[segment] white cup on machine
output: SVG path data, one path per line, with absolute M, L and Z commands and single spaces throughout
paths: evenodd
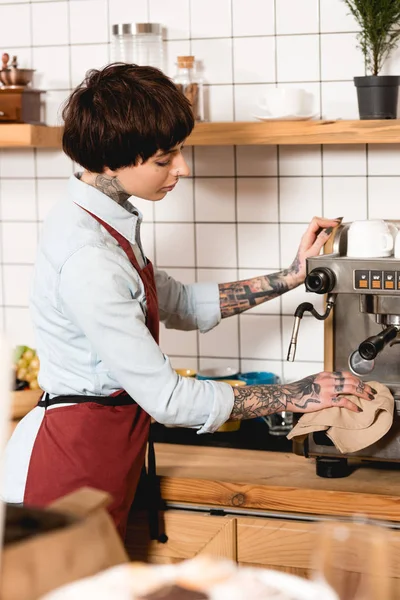
M 301 88 L 272 87 L 266 90 L 260 103 L 259 102 L 259 107 L 269 112 L 271 116 L 275 117 L 288 116 L 300 116 L 306 113 L 306 103 L 307 95 L 305 90 Z
M 395 234 L 397 230 L 393 225 L 387 223 L 383 220 L 361 220 L 352 222 L 349 227 L 347 237 L 347 256 L 354 258 L 374 258 L 391 256 L 393 252 Z

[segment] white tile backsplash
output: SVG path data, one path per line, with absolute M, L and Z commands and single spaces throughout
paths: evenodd
M 28 3 L 14 5 L 12 3 L 8 4 L 0 5 L 1 40 L 2 52 L 8 51 L 8 47 L 28 46 L 32 43 L 31 30 L 31 5 Z
M 6 221 L 31 221 L 35 222 L 37 218 L 36 197 L 36 183 L 35 179 L 0 179 L 1 220 Z
M 280 218 L 281 222 L 302 223 L 308 223 L 314 216 L 322 214 L 322 182 L 320 177 L 280 177 Z
M 176 187 L 165 198 L 154 205 L 155 215 L 156 221 L 193 222 L 194 218 L 193 190 L 194 182 L 190 177 L 189 179 L 181 179 Z M 148 209 L 150 209 L 151 202 L 147 201 L 142 201 L 147 205 L 149 205 Z
M 256 120 L 256 116 L 260 114 L 260 110 L 257 106 L 261 103 L 267 89 L 273 85 L 271 84 L 236 84 L 234 87 L 234 103 L 235 121 L 249 121 Z
M 296 361 L 309 361 L 316 362 L 323 361 L 323 356 L 324 336 L 323 334 L 324 322 L 307 316 L 302 319 L 299 331 L 298 342 L 296 353 Z M 282 320 L 283 330 L 282 340 L 283 344 L 283 350 L 282 359 L 286 359 L 292 332 L 294 318 L 289 316 L 283 316 Z M 313 372 L 309 372 L 304 375 L 309 375 Z
M 279 0 L 276 4 L 276 31 L 278 35 L 285 34 L 306 34 L 317 33 L 319 30 L 319 0 L 294 0 Z
M 240 348 L 241 356 L 246 359 L 274 359 L 280 357 L 282 352 L 281 326 L 279 316 L 265 315 L 253 315 L 250 313 L 246 313 L 239 316 L 240 324 Z
M 324 217 L 331 218 L 343 217 L 344 221 L 348 221 L 367 218 L 367 179 L 364 177 L 324 177 L 323 182 L 324 204 Z
M 319 53 L 319 35 L 289 35 L 277 37 L 277 80 L 279 83 L 284 82 L 299 82 L 318 81 L 320 68 Z
M 197 177 L 206 176 L 204 177 L 221 176 L 232 176 L 235 174 L 234 165 L 234 148 L 231 146 L 199 146 L 194 148 L 194 173 Z
M 359 27 L 355 20 L 351 14 L 349 9 L 343 1 L 331 0 L 320 0 L 320 8 L 321 32 L 354 32 L 359 30 Z
M 70 44 L 93 44 L 97 43 L 102 44 L 109 41 L 108 8 L 108 4 L 107 0 L 74 0 L 69 3 L 70 35 Z
M 206 118 L 210 121 L 216 121 L 225 122 L 234 120 L 234 94 L 232 85 L 212 85 L 205 87 L 204 101 Z
M 194 225 L 183 223 L 157 223 L 155 229 L 155 244 L 156 248 L 157 264 L 162 267 L 191 267 L 194 263 Z
M 204 222 L 233 222 L 236 220 L 235 201 L 235 182 L 234 178 L 200 178 L 195 180 L 195 209 L 196 221 Z
M 129 0 L 129 3 L 125 0 L 111 0 L 108 4 L 110 29 L 110 39 L 111 37 L 111 26 L 114 24 L 135 22 L 147 22 L 149 19 L 149 11 L 148 2 L 145 0 Z
M 227 37 L 232 35 L 231 0 L 218 0 L 218 3 L 213 0 L 190 0 L 190 16 L 191 38 L 208 38 Z
M 36 176 L 39 178 L 66 178 L 73 174 L 73 170 L 71 160 L 60 150 L 56 150 L 43 148 L 38 148 L 36 151 Z
M 400 147 L 396 144 L 378 144 L 376 145 L 370 145 L 368 149 L 368 174 L 371 176 L 381 176 L 400 175 Z
M 189 2 L 186 0 L 149 0 L 149 18 L 150 22 L 162 23 L 165 30 L 165 37 L 169 40 L 184 39 L 189 38 L 190 33 Z
M 33 48 L 32 59 L 33 64 L 36 71 L 34 75 L 34 87 L 38 89 L 51 90 L 57 90 L 68 89 L 71 87 L 70 72 L 70 49 L 66 46 L 43 46 Z
M 357 94 L 353 81 L 347 81 L 343 82 L 322 82 L 321 89 L 322 115 L 324 119 L 358 119 L 359 115 L 357 101 Z
M 65 179 L 38 179 L 37 184 L 38 212 L 38 217 L 39 221 L 43 221 L 51 209 L 60 199 L 64 197 L 66 188 L 67 180 Z
M 274 224 L 244 223 L 238 223 L 238 263 L 240 268 L 257 269 L 259 268 L 274 269 L 279 265 L 279 226 Z
M 106 65 L 109 61 L 109 48 L 107 44 L 103 43 L 104 44 L 78 44 L 71 47 L 71 73 L 72 87 L 75 87 L 81 83 L 85 78 L 87 72 L 92 69 L 99 69 Z
M 228 38 L 221 38 L 219 39 L 208 39 L 210 40 L 197 39 L 193 40 L 191 46 L 192 52 L 199 64 L 199 75 L 201 74 L 206 84 L 228 84 L 232 82 L 232 39 Z M 217 55 L 218 60 L 214 59 Z
M 321 80 L 328 81 L 353 80 L 354 75 L 364 75 L 365 69 L 363 55 L 358 46 L 356 34 L 352 33 L 337 33 L 333 34 L 325 34 L 321 35 Z
M 9 343 L 12 347 L 19 345 L 27 345 L 34 348 L 36 347 L 35 338 L 31 321 L 31 317 L 29 309 L 27 307 L 15 308 L 10 308 L 6 307 L 4 310 L 5 332 Z
M 239 330 L 238 317 L 235 316 L 228 319 L 223 319 L 217 328 L 199 336 L 199 344 L 200 354 L 205 356 L 226 357 L 236 358 L 239 353 Z
M 0 177 L 5 178 L 28 178 L 35 177 L 35 159 L 34 150 L 21 148 L 15 149 L 9 148 L 11 149 L 4 149 L 0 150 Z
M 82 81 L 88 69 L 99 68 L 111 60 L 112 23 L 159 22 L 164 26 L 166 74 L 175 76 L 177 55 L 194 55 L 204 84 L 206 119 L 213 121 L 256 121 L 257 105 L 270 86 L 302 87 L 308 94 L 307 112 L 328 118 L 358 119 L 357 96 L 352 77 L 363 72 L 362 55 L 356 39 L 358 27 L 342 0 L 153 0 L 40 0 L 24 1 L 0 0 L 0 23 L 7 23 L 1 34 L 2 50 L 17 56 L 21 67 L 35 68 L 34 86 L 44 90 L 45 123 L 61 124 L 60 109 L 71 88 Z M 400 218 L 398 191 L 400 187 L 400 152 L 396 145 L 355 145 L 238 146 L 188 147 L 184 150 L 193 177 L 182 179 L 175 190 L 158 203 L 133 199 L 143 214 L 142 241 L 147 256 L 174 277 L 186 284 L 196 281 L 232 282 L 274 272 L 291 264 L 309 220 L 315 215 L 342 216 L 347 220 L 366 218 Z M 0 219 L 1 223 L 0 270 L 0 317 L 12 342 L 35 345 L 27 305 L 33 264 L 41 225 L 52 206 L 64 195 L 68 178 L 74 170 L 71 162 L 58 149 L 1 149 L 0 154 Z M 240 316 L 223 320 L 220 326 L 204 336 L 194 332 L 161 331 L 161 346 L 176 367 L 235 366 L 244 370 L 270 370 L 289 382 L 323 369 L 323 324 L 308 316 L 302 320 L 296 363 L 287 363 L 285 359 L 296 305 L 309 300 L 322 312 L 324 298 L 306 293 L 302 286 L 281 297 L 262 304 Z M 397 74 L 400 61 L 400 50 L 395 50 L 381 73 Z
M 339 144 L 337 145 L 327 145 L 323 146 L 322 162 L 323 166 L 323 172 L 324 176 L 362 176 L 367 174 L 367 154 L 365 145 L 345 145 Z M 374 148 L 370 145 L 369 152 Z
M 273 146 L 236 146 L 236 171 L 238 176 L 272 176 L 277 175 L 277 147 Z
M 239 222 L 252 222 L 256 223 L 265 222 L 278 222 L 278 180 L 274 177 L 259 177 L 255 178 L 249 177 L 237 178 L 237 218 Z
M 289 145 L 279 147 L 279 170 L 280 176 L 321 176 L 321 146 L 295 146 Z
M 37 240 L 37 226 L 36 222 L 2 222 L 1 226 L 2 240 L 2 259 L 4 263 L 15 264 L 34 264 L 36 256 Z
M 43 3 L 39 3 L 32 4 L 32 40 L 34 46 L 47 46 L 64 45 L 69 43 L 69 25 L 68 2 L 63 1 L 54 1 Z
M 232 0 L 233 22 L 233 36 L 252 36 L 273 35 L 275 28 L 275 0 Z
M 368 203 L 369 209 L 368 218 L 373 219 L 400 219 L 400 206 L 399 199 L 400 177 L 368 177 Z
M 200 224 L 196 225 L 197 266 L 207 268 L 217 267 L 226 268 L 233 268 L 237 266 L 236 247 L 236 228 L 234 224 Z
M 255 83 L 274 82 L 276 78 L 275 67 L 275 42 L 273 37 L 244 37 L 234 39 L 233 48 L 233 62 L 234 66 L 233 73 L 234 83 Z M 252 59 L 248 60 L 251 55 Z
M 33 274 L 33 266 L 23 265 L 3 265 L 4 295 L 4 305 L 7 307 L 25 307 L 28 305 L 32 278 Z

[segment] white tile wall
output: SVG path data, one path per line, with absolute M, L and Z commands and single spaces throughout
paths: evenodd
M 174 76 L 177 55 L 194 53 L 205 83 L 205 104 L 208 119 L 216 121 L 253 120 L 257 103 L 269 86 L 303 87 L 309 94 L 310 110 L 327 118 L 358 118 L 353 76 L 363 72 L 363 61 L 355 39 L 358 27 L 342 0 L 121 0 L 0 0 L 0 14 L 2 51 L 17 55 L 21 66 L 36 68 L 34 85 L 45 90 L 45 119 L 48 124 L 60 123 L 60 106 L 74 86 L 81 82 L 89 68 L 99 68 L 111 59 L 111 27 L 112 23 L 154 21 L 164 24 L 167 75 Z M 400 146 L 354 146 L 255 146 L 186 148 L 185 153 L 192 172 L 162 203 L 137 202 L 145 221 L 141 235 L 147 255 L 180 281 L 228 282 L 273 272 L 290 264 L 310 218 L 315 214 L 350 219 L 371 217 L 400 218 Z M 34 344 L 28 309 L 29 288 L 40 225 L 63 191 L 74 166 L 59 150 L 0 150 L 0 319 L 12 342 Z M 272 370 L 289 381 L 323 369 L 322 324 L 309 317 L 302 320 L 298 357 L 293 365 L 285 360 L 295 306 L 310 296 L 301 288 L 234 318 L 224 320 L 218 328 L 208 334 L 182 333 L 161 328 L 161 346 L 176 367 L 200 368 L 229 365 L 246 370 Z M 387 73 L 398 73 L 400 54 L 397 50 L 386 66 Z M 322 309 L 320 297 L 313 299 L 317 308 Z

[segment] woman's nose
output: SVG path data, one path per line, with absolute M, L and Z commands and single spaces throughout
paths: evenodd
M 189 176 L 190 174 L 190 170 L 183 156 L 180 156 L 178 160 L 174 162 L 173 169 L 171 169 L 171 174 L 176 177 L 182 177 Z

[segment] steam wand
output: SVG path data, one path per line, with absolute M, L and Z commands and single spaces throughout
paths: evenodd
M 311 303 L 307 302 L 301 303 L 297 308 L 294 314 L 295 319 L 293 327 L 291 340 L 286 361 L 293 362 L 295 358 L 300 322 L 305 312 L 310 312 L 317 320 L 326 320 L 330 314 L 336 300 L 337 294 L 329 294 L 327 300 L 325 313 L 319 314 Z

